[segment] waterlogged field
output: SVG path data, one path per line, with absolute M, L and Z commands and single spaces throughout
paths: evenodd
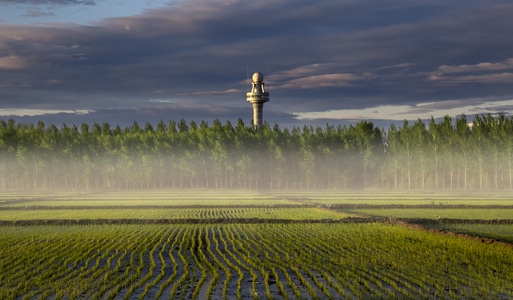
M 0 299 L 7 299 L 206 299 L 234 298 L 253 299 L 271 298 L 280 299 L 338 299 L 385 298 L 506 299 L 513 298 L 513 220 L 513 201 L 509 195 L 490 195 L 451 197 L 447 195 L 393 195 L 361 194 L 277 193 L 205 192 L 190 193 L 132 193 L 36 195 L 6 194 L 0 196 L 0 263 Z M 426 220 L 421 227 L 404 223 L 415 218 Z M 445 234 L 449 231 L 469 236 Z
M 0 271 L 2 284 L 0 295 L 3 299 L 22 298 L 85 298 L 89 299 L 120 298 L 130 299 L 155 298 L 238 298 L 456 298 L 513 298 L 513 251 L 508 247 L 410 229 L 399 225 L 373 224 L 251 224 L 116 225 L 56 227 L 2 227 Z

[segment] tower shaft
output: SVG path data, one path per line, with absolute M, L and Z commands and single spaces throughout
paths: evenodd
M 253 110 L 253 123 L 254 127 L 258 127 L 262 125 L 263 119 L 263 102 L 252 102 Z

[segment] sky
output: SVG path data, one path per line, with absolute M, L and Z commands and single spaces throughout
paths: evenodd
M 237 122 L 240 117 L 249 126 L 253 115 L 251 104 L 245 101 L 245 93 L 250 90 L 249 78 L 253 72 L 261 71 L 271 100 L 264 105 L 264 121 L 283 127 L 334 124 L 352 124 L 366 119 L 380 126 L 411 120 L 482 114 L 513 114 L 513 41 L 511 37 L 513 1 L 451 0 L 414 1 L 410 0 L 325 0 L 321 1 L 299 0 L 174 0 L 135 1 L 121 0 L 0 0 L 0 119 L 14 119 L 20 122 L 43 122 L 55 124 L 107 123 L 125 126 L 137 121 L 141 123 L 173 120 Z

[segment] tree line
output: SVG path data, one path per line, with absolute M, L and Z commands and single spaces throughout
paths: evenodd
M 216 120 L 212 123 L 181 120 L 140 125 L 136 122 L 124 128 L 107 123 L 57 126 L 43 123 L 17 123 L 13 120 L 0 120 L 0 191 L 31 190 L 39 191 L 52 190 L 186 189 L 249 189 L 253 190 L 322 189 L 342 190 L 355 189 L 398 190 L 507 190 L 513 189 L 513 117 L 476 114 L 470 123 L 464 114 L 454 119 L 447 116 L 440 120 L 431 119 L 426 122 L 419 119 L 414 122 L 404 121 L 403 125 L 380 129 L 371 122 L 365 120 L 349 126 L 302 127 L 282 128 L 266 124 L 256 129 L 240 120 L 235 124 Z

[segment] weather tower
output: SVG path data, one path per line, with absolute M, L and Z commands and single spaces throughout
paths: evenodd
M 251 91 L 246 93 L 246 101 L 251 103 L 253 107 L 253 124 L 256 129 L 262 124 L 263 114 L 263 104 L 269 101 L 269 92 L 265 91 L 263 79 L 263 74 L 259 72 L 255 72 L 252 77 L 252 84 Z

